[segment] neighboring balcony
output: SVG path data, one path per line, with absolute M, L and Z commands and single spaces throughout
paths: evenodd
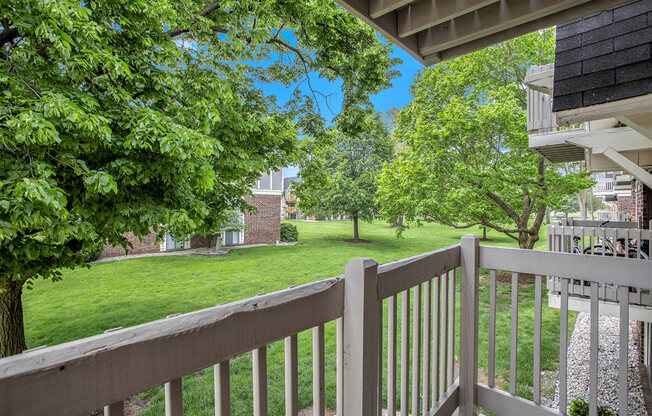
M 290 203 L 298 201 L 296 195 L 288 194 L 286 194 L 285 197 L 285 201 Z
M 614 178 L 613 177 L 609 178 L 597 178 L 596 183 L 593 188 L 593 196 L 607 196 L 615 194 L 614 189 Z
M 286 213 L 289 214 L 296 214 L 297 212 L 297 207 L 295 206 L 286 206 L 285 209 Z
M 343 275 L 273 293 L 197 311 L 48 348 L 34 350 L 0 360 L 0 412 L 15 416 L 52 414 L 83 415 L 105 405 L 105 415 L 123 415 L 125 398 L 164 384 L 166 416 L 183 415 L 182 377 L 213 366 L 215 378 L 215 415 L 231 415 L 230 359 L 251 352 L 254 416 L 268 415 L 267 344 L 285 340 L 285 415 L 298 415 L 298 367 L 299 353 L 297 333 L 312 330 L 313 415 L 325 414 L 324 393 L 326 380 L 324 324 L 336 320 L 336 371 L 329 383 L 337 385 L 336 413 L 345 416 L 377 416 L 384 407 L 390 415 L 422 414 L 431 416 L 476 415 L 479 407 L 501 415 L 557 415 L 567 413 L 567 377 L 569 288 L 579 281 L 591 308 L 590 388 L 588 394 L 592 415 L 597 415 L 598 359 L 598 318 L 602 312 L 601 287 L 613 287 L 620 318 L 619 332 L 627 340 L 631 305 L 638 303 L 637 295 L 652 291 L 652 262 L 638 259 L 480 246 L 477 236 L 464 236 L 460 244 L 380 266 L 371 259 L 355 259 L 347 264 Z M 543 278 L 555 275 L 561 290 L 559 410 L 541 406 L 541 363 Z M 533 372 L 533 401 L 517 396 L 516 383 L 520 351 L 518 338 L 519 274 L 536 275 L 532 348 Z M 505 392 L 496 385 L 496 336 L 511 338 L 509 388 Z M 487 375 L 486 384 L 479 381 L 478 341 L 480 312 L 489 321 Z M 619 403 L 626 403 L 628 394 L 627 363 L 628 343 L 620 343 Z M 511 297 L 511 326 L 496 322 L 497 295 Z M 512 289 L 509 295 L 496 292 L 496 277 L 501 270 L 512 273 Z M 480 308 L 480 269 L 489 270 L 488 308 Z
M 633 222 L 620 222 L 615 218 L 600 218 L 596 221 L 573 220 L 571 225 L 553 225 L 548 227 L 548 251 L 576 254 L 599 256 L 607 258 L 619 257 L 625 259 L 649 261 L 650 247 L 652 236 L 652 221 L 649 229 L 637 228 L 637 224 Z M 629 292 L 630 318 L 641 321 L 652 322 L 652 297 L 650 291 L 642 288 L 630 287 Z M 568 286 L 568 294 L 570 298 L 569 309 L 579 311 L 589 311 L 591 283 L 581 280 L 572 280 Z M 600 285 L 599 300 L 602 314 L 618 316 L 618 284 Z M 549 306 L 560 308 L 562 289 L 560 285 L 561 279 L 556 277 L 548 277 L 549 301 Z M 629 271 L 625 268 L 614 277 L 614 283 L 618 283 Z

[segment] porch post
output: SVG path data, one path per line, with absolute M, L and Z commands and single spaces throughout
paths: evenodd
M 460 343 L 459 412 L 459 416 L 477 416 L 478 347 L 478 322 L 479 318 L 478 305 L 479 283 L 479 238 L 474 235 L 464 235 L 461 240 L 461 273 L 460 296 Z
M 378 397 L 379 323 L 382 302 L 378 299 L 377 284 L 377 272 L 378 264 L 373 260 L 366 258 L 357 258 L 347 263 L 345 270 L 343 333 L 343 416 L 377 415 Z

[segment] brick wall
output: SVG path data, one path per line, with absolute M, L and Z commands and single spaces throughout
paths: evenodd
M 617 205 L 617 210 L 619 214 L 623 214 L 627 219 L 629 213 L 630 221 L 635 221 L 635 201 L 634 197 L 630 196 L 618 196 Z
M 142 238 L 142 241 L 133 234 L 132 232 L 124 234 L 128 241 L 132 243 L 133 249 L 129 249 L 129 254 L 138 254 L 160 252 L 160 247 L 156 241 L 156 235 L 154 232 Z M 107 246 L 101 256 L 102 257 L 112 257 L 125 255 L 125 249 L 121 246 Z
M 245 214 L 245 224 L 248 226 L 244 236 L 244 244 L 274 243 L 280 240 L 280 223 L 281 195 L 269 195 L 259 194 L 252 197 L 248 196 L 245 199 L 247 203 L 257 208 L 258 212 L 256 215 Z
M 652 210 L 652 190 L 638 180 L 635 180 L 633 186 L 633 195 L 635 195 L 636 211 L 636 221 L 644 228 L 648 228 L 649 221 L 652 219 L 650 215 Z

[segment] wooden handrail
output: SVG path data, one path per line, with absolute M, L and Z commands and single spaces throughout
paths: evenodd
M 91 411 L 199 370 L 206 368 L 235 356 L 341 317 L 343 311 L 344 281 L 340 278 L 332 278 L 277 292 L 210 308 L 22 354 L 0 360 L 0 413 L 13 415 L 56 414 L 73 415 Z M 34 391 L 47 392 L 35 400 Z
M 444 248 L 379 266 L 378 271 L 378 292 L 381 299 L 386 298 L 425 282 L 436 276 L 443 274 L 460 266 L 460 245 L 458 244 Z
M 608 284 L 614 283 L 648 290 L 652 289 L 652 261 L 608 256 L 588 256 L 565 253 L 481 246 L 480 251 L 480 267 L 483 268 L 539 275 L 560 276 L 566 278 Z M 622 272 L 627 269 L 627 273 Z

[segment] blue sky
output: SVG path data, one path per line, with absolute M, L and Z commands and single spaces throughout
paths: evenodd
M 424 66 L 399 48 L 393 45 L 393 56 L 399 58 L 404 62 L 395 68 L 402 74 L 392 81 L 393 86 L 370 98 L 377 111 L 384 112 L 394 107 L 401 108 L 411 101 L 410 86 L 417 73 Z M 313 73 L 310 78 L 313 89 L 320 92 L 328 97 L 328 107 L 323 98 L 318 97 L 322 116 L 330 121 L 340 110 L 343 96 L 340 82 L 331 82 L 318 78 L 317 74 Z M 275 94 L 279 105 L 284 105 L 296 86 L 287 87 L 279 84 L 262 87 L 267 94 Z M 296 176 L 298 170 L 294 167 L 286 167 L 284 173 L 285 177 Z

